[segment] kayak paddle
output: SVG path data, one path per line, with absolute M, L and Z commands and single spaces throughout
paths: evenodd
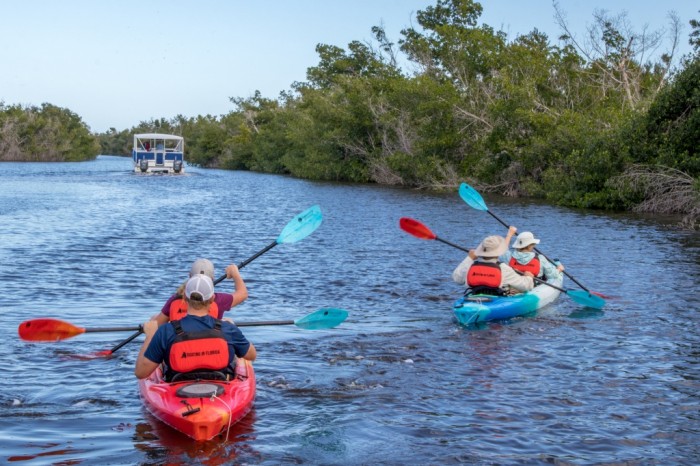
M 476 190 L 466 183 L 462 183 L 459 188 L 459 195 L 469 206 L 477 210 L 485 211 L 504 226 L 508 229 L 510 226 L 489 210 L 483 198 Z M 603 294 L 602 293 L 592 292 L 583 285 L 565 270 L 564 269 L 563 273 L 588 293 L 596 295 L 600 297 L 609 299 L 610 297 Z M 551 263 L 554 264 L 556 263 L 535 247 L 534 250 L 539 254 L 540 254 Z
M 401 217 L 399 223 L 400 228 L 406 232 L 420 239 L 429 240 L 436 240 L 444 243 L 468 253 L 469 250 L 450 242 L 440 238 L 435 234 L 424 224 L 414 219 L 406 217 Z
M 296 242 L 305 238 L 315 231 L 320 225 L 322 221 L 322 215 L 319 205 L 314 205 L 294 217 L 284 228 L 276 240 L 237 266 L 241 269 L 251 262 L 279 244 Z M 141 334 L 141 329 L 128 338 L 124 340 L 110 350 L 106 350 L 98 353 L 107 357 L 137 337 Z M 214 286 L 227 278 L 225 273 L 214 281 Z
M 400 219 L 400 228 L 406 232 L 420 239 L 431 240 L 437 240 L 463 251 L 469 252 L 469 250 L 445 240 L 440 239 L 425 225 L 414 219 L 404 217 Z M 605 300 L 586 291 L 565 289 L 551 284 L 544 280 L 534 277 L 533 279 L 538 282 L 556 289 L 566 294 L 576 302 L 584 306 L 600 309 L 605 305 Z
M 576 302 L 584 306 L 596 309 L 602 309 L 606 303 L 604 299 L 587 291 L 581 290 L 574 290 L 562 288 L 549 283 L 545 280 L 533 276 L 533 280 L 542 284 L 549 286 L 567 294 L 570 297 Z M 517 274 L 519 273 L 516 269 Z
M 137 331 L 142 332 L 142 326 L 90 328 L 83 328 L 62 320 L 50 318 L 41 318 L 25 321 L 19 325 L 18 332 L 21 339 L 26 341 L 43 342 L 52 342 L 71 338 L 84 333 L 103 332 Z M 321 308 L 301 318 L 294 320 L 239 322 L 234 324 L 238 327 L 268 326 L 275 325 L 294 325 L 300 328 L 309 330 L 326 329 L 334 328 L 346 320 L 348 314 L 346 310 L 334 308 Z
M 142 330 L 142 326 L 132 327 L 81 328 L 63 320 L 49 318 L 41 318 L 24 321 L 20 324 L 18 328 L 19 337 L 23 340 L 28 341 L 38 341 L 45 342 L 62 340 L 74 337 L 83 333 L 98 332 L 108 332 L 131 331 L 136 330 L 140 333 Z
M 286 225 L 276 240 L 246 260 L 241 263 L 238 267 L 240 269 L 244 267 L 248 264 L 274 247 L 279 244 L 297 242 L 305 238 L 315 231 L 320 225 L 322 221 L 322 214 L 318 205 L 314 205 L 296 216 Z M 214 282 L 215 285 L 226 279 L 225 273 Z
M 242 327 L 276 325 L 294 325 L 300 328 L 308 330 L 328 329 L 336 327 L 346 320 L 348 313 L 346 310 L 334 308 L 322 308 L 299 319 L 293 320 L 271 321 L 245 322 L 234 323 L 237 327 Z

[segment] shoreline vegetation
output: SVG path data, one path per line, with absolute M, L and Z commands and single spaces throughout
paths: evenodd
M 680 214 L 684 228 L 700 230 L 700 21 L 691 20 L 688 41 L 694 50 L 685 57 L 674 56 L 683 26 L 676 14 L 669 13 L 669 28 L 663 31 L 633 30 L 625 13 L 613 15 L 597 10 L 584 41 L 577 40 L 569 30 L 565 13 L 555 1 L 554 10 L 562 33 L 555 44 L 537 29 L 510 40 L 505 33 L 479 21 L 483 6 L 472 0 L 437 0 L 436 4 L 416 13 L 415 26 L 404 29 L 395 43 L 381 27 L 373 26 L 371 43 L 353 41 L 345 48 L 323 44 L 316 45 L 319 63 L 307 70 L 307 81 L 294 83 L 276 98 L 265 98 L 258 92 L 249 98 L 230 97 L 234 109 L 226 115 L 164 118 L 143 122 L 131 128 L 96 134 L 73 112 L 46 103 L 38 107 L 0 104 L 0 161 L 74 161 L 94 159 L 97 154 L 130 155 L 133 132 L 157 132 L 182 135 L 187 143 L 187 163 L 202 167 L 275 173 L 316 180 L 361 182 L 435 190 L 453 189 L 465 180 L 481 191 L 516 197 L 531 197 L 570 207 Z M 409 74 L 398 65 L 401 60 L 408 62 Z M 660 50 L 668 51 L 651 59 Z

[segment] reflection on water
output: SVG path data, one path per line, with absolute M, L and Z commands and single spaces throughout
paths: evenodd
M 435 194 L 371 186 L 312 182 L 252 173 L 189 169 L 187 176 L 141 176 L 130 173 L 130 160 L 103 156 L 96 161 L 70 164 L 3 164 L 0 173 L 0 283 L 0 326 L 6 335 L 0 365 L 5 381 L 0 390 L 0 463 L 25 464 L 447 464 L 696 464 L 700 461 L 698 399 L 700 368 L 697 291 L 700 274 L 700 236 L 672 229 L 669 222 L 647 217 L 567 210 L 538 203 L 487 199 L 489 207 L 507 222 L 534 232 L 547 256 L 560 258 L 576 279 L 594 291 L 612 296 L 603 310 L 582 308 L 565 295 L 533 316 L 486 324 L 474 330 L 457 326 L 450 312 L 452 302 L 463 291 L 449 280 L 452 269 L 462 260 L 462 253 L 440 243 L 416 240 L 397 228 L 400 216 L 418 218 L 446 240 L 471 247 L 486 235 L 505 232 L 488 214 L 470 209 L 456 194 Z M 251 297 L 232 314 L 237 321 L 296 319 L 324 306 L 348 309 L 351 317 L 335 330 L 304 330 L 289 326 L 244 328 L 258 349 L 256 409 L 232 428 L 228 441 L 193 442 L 149 416 L 139 399 L 133 368 L 142 336 L 107 358 L 82 358 L 111 348 L 131 333 L 90 333 L 54 343 L 24 343 L 17 338 L 18 323 L 31 318 L 54 317 L 82 326 L 135 326 L 152 316 L 184 278 L 194 257 L 211 257 L 220 273 L 228 262 L 240 263 L 270 243 L 294 215 L 317 203 L 324 215 L 322 227 L 300 243 L 278 245 L 242 270 Z M 230 291 L 230 281 L 216 287 Z
M 254 425 L 256 417 L 255 410 L 251 411 L 245 418 L 232 426 L 227 435 L 223 434 L 209 441 L 201 442 L 194 442 L 186 436 L 160 422 L 144 409 L 144 421 L 133 426 L 133 437 L 134 447 L 148 456 L 153 457 L 159 463 L 177 463 L 185 461 L 190 462 L 205 459 L 207 465 L 221 465 L 225 464 L 257 462 L 261 457 L 249 444 L 255 440 Z

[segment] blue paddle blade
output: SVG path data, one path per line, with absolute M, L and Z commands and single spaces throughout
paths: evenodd
M 459 190 L 460 197 L 470 206 L 475 209 L 483 211 L 488 211 L 488 207 L 486 205 L 482 197 L 476 190 L 466 183 L 461 183 Z
M 315 231 L 320 225 L 322 221 L 322 215 L 319 205 L 314 205 L 303 212 L 295 216 L 285 227 L 280 234 L 276 241 L 278 244 L 287 243 L 293 243 L 303 239 Z
M 322 308 L 295 321 L 294 324 L 301 328 L 313 330 L 318 329 L 326 329 L 335 327 L 343 322 L 348 317 L 348 312 L 342 309 L 330 308 Z
M 602 309 L 606 302 L 605 300 L 597 296 L 586 291 L 580 290 L 566 290 L 566 294 L 572 298 L 576 302 L 584 306 L 596 309 Z

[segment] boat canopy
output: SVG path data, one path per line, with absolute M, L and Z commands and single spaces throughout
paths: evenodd
M 184 138 L 180 136 L 160 133 L 142 133 L 140 134 L 134 134 L 134 140 L 133 147 L 139 151 L 149 151 L 152 149 L 161 150 L 165 150 L 168 152 L 184 152 Z
M 175 140 L 182 140 L 184 137 L 174 135 L 157 133 L 144 133 L 140 134 L 134 134 L 134 137 L 141 139 L 154 139 Z

